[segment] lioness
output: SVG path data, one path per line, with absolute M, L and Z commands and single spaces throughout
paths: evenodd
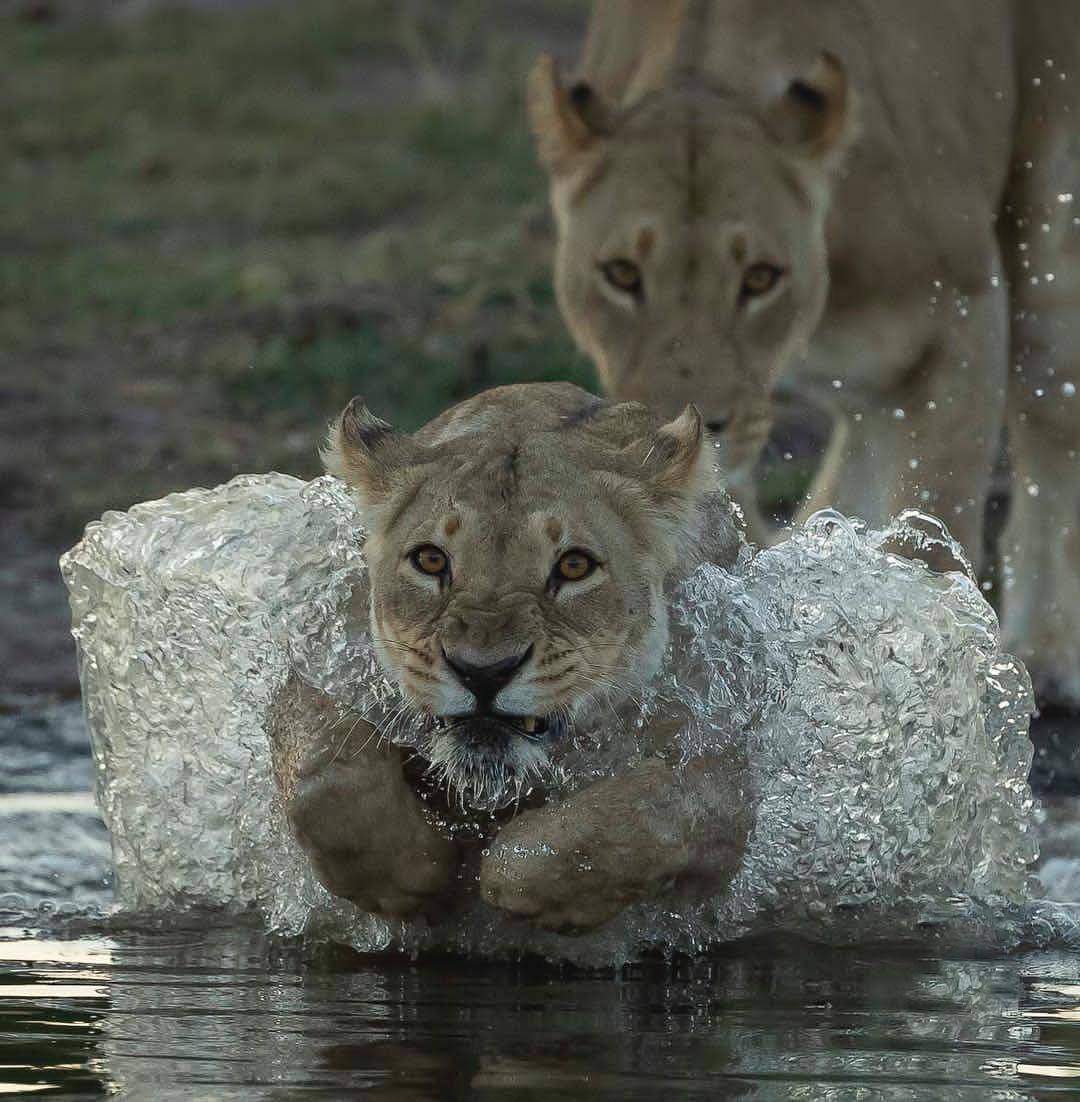
M 291 676 L 277 694 L 267 731 L 284 812 L 317 877 L 331 892 L 383 917 L 445 916 L 444 936 L 509 927 L 476 900 L 547 930 L 583 932 L 622 915 L 620 938 L 710 936 L 764 912 L 811 916 L 854 898 L 887 907 L 922 893 L 1023 894 L 1030 852 L 1026 673 L 999 649 L 993 614 L 968 577 L 937 574 L 883 551 L 898 526 L 864 535 L 836 513 L 824 516 L 772 549 L 751 553 L 736 532 L 729 501 L 717 490 L 713 450 L 693 406 L 666 424 L 639 404 L 600 400 L 567 383 L 501 387 L 460 404 L 412 435 L 398 433 L 354 401 L 332 427 L 325 462 L 348 489 L 355 559 L 349 599 L 331 599 L 327 633 L 310 621 L 289 656 Z M 326 560 L 318 568 L 340 580 L 341 561 Z M 964 772 L 947 767 L 956 754 L 969 758 Z M 290 588 L 286 550 L 276 568 Z
M 749 472 L 770 430 L 772 398 L 782 388 L 794 388 L 833 412 L 834 435 L 806 509 L 828 504 L 877 524 L 909 504 L 940 514 L 978 564 L 989 481 L 1004 427 L 1012 466 L 1012 505 L 1003 543 L 1006 644 L 1026 660 L 1044 696 L 1080 703 L 1080 373 L 1075 362 L 1080 335 L 1080 168 L 1076 139 L 1080 108 L 1080 15 L 1074 0 L 820 0 L 596 0 L 578 82 L 566 85 L 548 57 L 530 75 L 529 105 L 557 221 L 556 287 L 565 320 L 612 394 L 672 412 L 693 399 L 723 442 L 723 459 L 745 508 L 753 506 Z
M 702 560 L 729 561 L 739 543 L 732 525 L 712 522 L 707 506 L 717 497 L 715 467 L 700 417 L 692 406 L 667 425 L 636 403 L 607 403 L 567 383 L 497 388 L 453 408 L 411 436 L 396 432 L 354 401 L 333 426 L 325 455 L 328 470 L 347 482 L 364 510 L 371 594 L 370 633 L 381 662 L 412 706 L 411 722 L 436 724 L 426 751 L 433 768 L 474 806 L 496 808 L 542 775 L 538 769 L 570 723 L 631 696 L 656 673 L 669 636 L 664 582 Z M 557 805 L 517 815 L 476 871 L 486 901 L 552 930 L 584 930 L 604 922 L 631 903 L 688 881 L 714 894 L 728 882 L 738 866 L 750 819 L 738 762 L 718 755 L 676 770 L 654 756 L 623 776 L 600 781 Z M 278 744 L 276 769 L 294 831 L 326 887 L 371 912 L 398 917 L 437 912 L 453 897 L 462 855 L 456 844 L 435 828 L 403 772 L 401 752 L 377 737 L 372 726 L 297 681 L 285 696 L 277 727 L 294 733 L 289 748 Z

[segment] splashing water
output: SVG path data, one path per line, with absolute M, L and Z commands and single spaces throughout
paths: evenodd
M 999 650 L 996 617 L 967 573 L 938 574 L 889 552 L 895 546 L 954 545 L 933 519 L 912 512 L 878 532 L 826 511 L 775 548 L 755 553 L 744 545 L 730 570 L 703 564 L 672 587 L 672 638 L 661 672 L 632 699 L 574 729 L 550 764 L 549 788 L 556 798 L 659 752 L 677 766 L 698 754 L 740 747 L 748 755 L 755 822 L 741 870 L 724 896 L 676 911 L 659 903 L 636 905 L 592 936 L 567 940 L 511 920 L 479 903 L 437 926 L 381 921 L 332 896 L 316 882 L 288 830 L 271 776 L 268 737 L 274 699 L 291 671 L 388 730 L 396 742 L 423 746 L 424 727 L 393 722 L 404 701 L 378 665 L 366 632 L 367 582 L 358 514 L 343 485 L 328 477 L 306 483 L 277 474 L 241 477 L 213 490 L 193 490 L 102 517 L 61 563 L 71 597 L 86 711 L 97 763 L 97 796 L 112 836 L 118 898 L 125 909 L 256 909 L 273 930 L 331 935 L 362 949 L 444 947 L 495 955 L 527 950 L 599 964 L 625 961 L 649 943 L 692 952 L 710 942 L 782 926 L 834 941 L 935 929 L 1010 945 L 1030 936 L 1074 936 L 1078 923 L 1069 911 L 1029 902 L 1036 810 L 1028 787 L 1030 687 L 1022 664 Z M 658 747 L 650 732 L 677 722 L 675 739 Z

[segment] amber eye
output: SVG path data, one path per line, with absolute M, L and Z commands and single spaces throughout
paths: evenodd
M 418 547 L 410 553 L 410 559 L 416 569 L 425 574 L 433 576 L 441 576 L 447 573 L 449 564 L 448 555 L 435 545 L 427 544 Z
M 555 581 L 580 581 L 592 574 L 598 565 L 596 560 L 585 551 L 574 549 L 564 553 L 557 562 L 554 571 Z
M 744 298 L 755 297 L 765 294 L 773 288 L 783 274 L 783 269 L 768 263 L 758 263 L 750 267 L 745 273 L 741 288 L 741 293 Z
M 624 258 L 616 258 L 600 265 L 600 269 L 605 278 L 613 287 L 622 292 L 636 296 L 641 293 L 642 285 L 642 275 L 639 266 L 632 261 Z

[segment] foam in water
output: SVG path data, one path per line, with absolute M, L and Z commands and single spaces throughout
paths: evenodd
M 1000 650 L 995 615 L 965 572 L 939 574 L 887 551 L 898 542 L 926 542 L 931 520 L 912 514 L 875 533 L 834 513 L 823 513 L 772 550 L 742 549 L 730 569 L 701 564 L 672 587 L 672 638 L 662 670 L 635 698 L 581 726 L 563 748 L 550 781 L 556 797 L 659 752 L 678 764 L 706 751 L 746 753 L 754 823 L 743 864 L 723 897 L 676 909 L 659 902 L 632 907 L 595 934 L 573 940 L 538 931 L 478 903 L 440 925 L 381 921 L 330 895 L 313 878 L 286 825 L 271 774 L 269 744 L 274 701 L 291 672 L 383 726 L 396 714 L 402 698 L 377 665 L 366 631 L 367 582 L 358 514 L 344 486 L 328 476 L 309 483 L 273 474 L 241 477 L 215 489 L 184 492 L 103 517 L 62 561 L 78 644 L 85 707 L 97 764 L 97 795 L 112 837 L 118 901 L 129 909 L 256 909 L 274 930 L 319 932 L 363 949 L 444 947 L 499 954 L 528 950 L 595 963 L 620 962 L 650 943 L 692 952 L 713 941 L 781 927 L 841 940 L 961 920 L 983 929 L 1027 906 L 1037 850 L 1034 803 L 1028 786 L 1030 686 L 1022 664 Z M 675 742 L 656 748 L 648 733 L 673 716 L 679 721 Z M 391 737 L 408 743 L 417 732 L 396 722 Z

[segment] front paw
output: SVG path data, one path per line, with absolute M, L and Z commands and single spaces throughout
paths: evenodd
M 595 809 L 568 805 L 520 816 L 501 831 L 481 865 L 480 886 L 483 899 L 492 906 L 551 931 L 568 934 L 583 934 L 605 924 L 631 904 L 657 896 L 670 885 L 687 858 L 686 848 L 673 839 L 658 839 L 617 815 L 606 817 Z
M 316 876 L 330 892 L 349 900 L 362 909 L 385 918 L 406 919 L 421 915 L 435 919 L 448 908 L 455 888 L 459 860 L 456 846 L 428 824 L 414 795 L 386 770 L 334 765 L 300 781 L 287 805 L 288 816 L 298 841 L 307 852 Z

